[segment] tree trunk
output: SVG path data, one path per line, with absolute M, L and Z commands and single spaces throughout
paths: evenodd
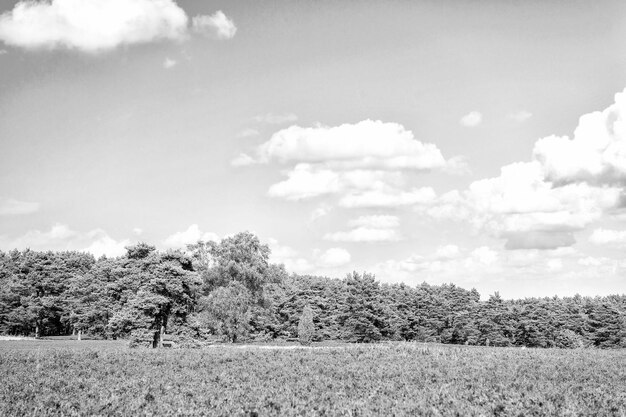
M 81 341 L 82 339 L 82 330 L 79 330 L 78 333 L 78 340 Z
M 39 326 L 40 325 L 36 324 L 35 331 L 35 338 L 39 338 L 40 336 Z

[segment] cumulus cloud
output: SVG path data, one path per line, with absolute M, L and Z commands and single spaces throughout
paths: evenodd
M 35 212 L 39 210 L 39 203 L 33 202 L 27 202 L 9 198 L 10 199 L 0 199 L 0 216 L 5 215 L 17 215 L 30 214 Z
M 142 234 L 143 233 L 143 229 L 139 228 L 140 227 L 136 227 L 132 229 L 133 233 L 138 236 Z
M 526 249 L 530 248 L 549 249 L 564 246 L 569 246 L 575 243 L 573 232 L 581 230 L 602 217 L 603 213 L 619 205 L 622 191 L 615 187 L 595 187 L 585 183 L 574 183 L 558 186 L 546 180 L 542 164 L 537 161 L 515 163 L 503 167 L 498 177 L 474 181 L 466 191 L 449 193 L 436 199 L 430 207 L 419 207 L 422 212 L 436 218 L 443 219 L 469 220 L 476 228 L 487 232 L 494 236 L 506 239 L 506 249 Z
M 120 46 L 147 43 L 162 40 L 183 41 L 189 37 L 189 18 L 183 9 L 178 6 L 174 0 L 52 0 L 48 1 L 19 1 L 13 9 L 0 15 L 0 39 L 8 45 L 29 49 L 54 49 L 63 48 L 92 53 L 114 49 Z M 193 19 L 192 30 L 203 33 L 210 31 L 221 39 L 233 37 L 236 30 L 234 24 L 221 11 L 209 16 L 198 16 Z
M 325 251 L 320 253 L 317 257 L 320 266 L 327 268 L 334 268 L 346 265 L 351 261 L 351 256 L 349 252 L 342 248 L 330 248 Z
M 98 257 L 103 255 L 110 256 L 119 256 L 125 254 L 125 247 L 131 243 L 129 239 L 116 240 L 111 237 L 102 229 L 95 229 L 85 233 L 73 230 L 64 224 L 56 223 L 47 231 L 35 230 L 30 230 L 23 235 L 16 238 L 11 238 L 4 235 L 0 236 L 0 249 L 6 250 L 17 249 L 30 249 L 43 251 L 50 250 L 60 251 L 67 250 L 71 250 L 91 252 L 94 256 Z
M 324 236 L 325 240 L 340 242 L 364 242 L 368 243 L 379 242 L 388 242 L 400 240 L 400 236 L 397 230 L 389 228 L 379 228 L 367 227 L 361 226 L 348 231 L 342 232 L 329 233 Z
M 166 69 L 170 69 L 177 65 L 177 61 L 173 59 L 167 58 L 166 58 L 163 63 L 163 67 Z
M 354 227 L 386 228 L 394 228 L 399 226 L 400 222 L 399 217 L 392 215 L 365 215 L 349 221 L 349 226 Z
M 297 162 L 319 163 L 323 162 L 334 168 L 353 169 L 363 168 L 372 169 L 407 169 L 426 170 L 444 167 L 446 163 L 439 149 L 433 144 L 425 144 L 415 139 L 411 131 L 396 123 L 386 123 L 381 121 L 366 120 L 353 124 L 345 124 L 335 127 L 319 126 L 306 128 L 298 126 L 293 126 L 279 131 L 257 149 L 257 160 L 262 163 L 276 161 L 280 163 Z
M 250 128 L 246 128 L 237 134 L 237 137 L 242 138 L 254 137 L 259 135 L 260 133 L 258 130 Z
M 626 230 L 614 230 L 606 229 L 598 228 L 600 229 L 595 229 L 589 238 L 590 242 L 597 245 L 605 245 L 626 246 Z
M 298 116 L 292 113 L 276 114 L 270 113 L 262 115 L 258 115 L 252 118 L 256 123 L 275 124 L 281 124 L 294 122 L 298 120 Z
M 565 136 L 548 136 L 536 142 L 533 152 L 534 158 L 541 163 L 547 179 L 557 183 L 585 182 L 598 185 L 626 185 L 626 90 L 615 95 L 615 103 L 604 110 L 591 113 L 582 116 L 572 138 Z
M 347 264 L 351 261 L 351 254 L 346 250 L 338 247 L 330 248 L 324 251 L 318 249 L 314 250 L 310 259 L 300 255 L 298 251 L 288 246 L 281 245 L 276 239 L 270 238 L 268 241 L 271 251 L 270 262 L 274 263 L 283 264 L 288 272 L 305 273 L 314 273 L 319 270 L 322 271 L 343 266 Z
M 482 121 L 482 115 L 480 112 L 476 111 L 471 111 L 471 112 L 463 116 L 459 121 L 460 124 L 466 127 L 474 127 L 479 125 Z
M 199 241 L 219 241 L 219 236 L 211 232 L 202 232 L 197 224 L 192 224 L 184 231 L 175 233 L 166 238 L 163 242 L 165 246 L 173 248 L 185 248 L 189 244 L 193 244 Z
M 376 189 L 348 193 L 340 199 L 339 205 L 348 208 L 386 208 L 424 204 L 428 204 L 434 202 L 436 198 L 436 192 L 430 187 L 414 188 L 408 191 L 388 186 L 383 186 Z
M 212 15 L 203 15 L 195 16 L 192 20 L 192 30 L 197 33 L 210 37 L 214 37 L 218 39 L 230 39 L 234 37 L 237 31 L 237 28 L 233 21 L 229 18 L 220 10 Z
M 398 216 L 386 215 L 366 215 L 351 220 L 347 223 L 353 228 L 351 230 L 331 233 L 327 233 L 324 237 L 325 240 L 341 242 L 363 242 L 367 243 L 382 242 L 388 242 L 397 241 L 402 238 L 396 229 L 399 227 L 400 222 Z
M 272 185 L 268 191 L 268 195 L 289 200 L 300 200 L 325 195 L 341 193 L 354 190 L 361 191 L 389 187 L 385 184 L 401 184 L 403 180 L 402 175 L 398 173 L 376 170 L 352 170 L 346 171 L 334 170 L 323 165 L 302 163 L 296 165 L 293 169 L 286 171 L 287 179 Z
M 328 204 L 322 204 L 315 208 L 311 214 L 311 221 L 314 221 L 322 217 L 326 216 L 331 212 L 332 208 L 333 207 Z
M 83 250 L 91 253 L 96 257 L 106 256 L 109 257 L 116 257 L 126 254 L 126 247 L 131 244 L 130 240 L 126 239 L 119 241 L 117 241 L 112 238 L 104 231 L 100 229 L 97 229 L 88 233 L 88 237 L 94 240 Z
M 522 110 L 517 112 L 511 113 L 507 116 L 509 119 L 514 121 L 518 123 L 522 123 L 526 121 L 532 117 L 532 113 L 529 112 L 524 110 Z

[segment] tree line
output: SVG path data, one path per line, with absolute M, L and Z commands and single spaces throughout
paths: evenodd
M 105 339 L 128 339 L 135 345 L 155 345 L 164 331 L 181 346 L 199 346 L 218 339 L 232 342 L 249 341 L 290 340 L 305 332 L 305 341 L 341 340 L 351 342 L 370 342 L 400 340 L 476 345 L 574 348 L 579 347 L 613 348 L 626 346 L 626 295 L 599 297 L 530 298 L 504 301 L 497 292 L 482 302 L 476 289 L 466 290 L 453 284 L 412 286 L 380 283 L 372 274 L 352 272 L 342 279 L 286 273 L 285 266 L 269 263 L 270 249 L 251 233 L 244 232 L 217 242 L 198 242 L 183 250 L 160 251 L 145 243 L 129 246 L 124 257 L 95 259 L 91 254 L 77 252 L 39 252 L 31 250 L 0 252 L 0 334 L 11 335 L 49 336 L 79 333 Z

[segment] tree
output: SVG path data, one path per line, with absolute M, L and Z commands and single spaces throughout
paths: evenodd
M 304 308 L 298 324 L 298 336 L 299 340 L 302 345 L 310 345 L 313 339 L 315 332 L 315 327 L 313 321 L 313 311 L 308 303 Z
M 196 291 L 200 283 L 196 274 L 192 269 L 191 260 L 180 251 L 171 251 L 160 253 L 144 244 L 128 247 L 126 256 L 118 259 L 117 263 L 121 266 L 123 279 L 116 280 L 111 296 L 113 300 L 120 300 L 121 307 L 110 319 L 107 327 L 110 337 L 125 337 L 130 335 L 139 344 L 156 346 L 162 333 L 171 328 L 175 329 L 185 324 L 196 303 Z
M 208 297 L 203 297 L 200 301 L 200 320 L 202 324 L 210 329 L 216 334 L 224 337 L 229 341 L 235 343 L 248 335 L 250 328 L 251 304 L 252 298 L 250 292 L 241 282 L 233 281 L 229 285 L 220 287 L 213 291 Z

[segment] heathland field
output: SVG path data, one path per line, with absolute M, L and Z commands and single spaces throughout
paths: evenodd
M 372 345 L 332 345 L 303 348 L 296 346 L 248 346 L 226 345 L 202 349 L 130 349 L 122 342 L 82 341 L 0 341 L 0 415 L 311 415 L 401 415 L 464 416 L 495 415 L 510 416 L 550 415 L 579 416 L 601 415 L 626 416 L 626 350 L 572 350 L 445 346 L 414 343 L 396 343 Z

